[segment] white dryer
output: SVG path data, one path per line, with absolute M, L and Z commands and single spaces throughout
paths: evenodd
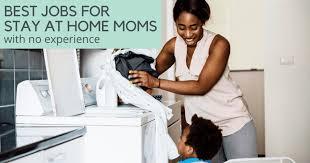
M 86 113 L 80 115 L 67 117 L 61 117 L 53 115 L 35 116 L 28 115 L 20 116 L 16 116 L 16 126 L 23 126 L 86 126 L 87 131 L 85 135 L 84 134 L 85 143 L 83 147 L 84 153 L 84 163 L 97 162 L 105 162 L 122 163 L 126 162 L 139 163 L 153 163 L 155 159 L 154 151 L 155 134 L 154 136 L 155 126 L 154 115 L 149 111 L 143 109 L 139 109 L 133 106 L 123 105 L 116 108 L 111 108 L 107 109 L 87 107 Z M 164 104 L 172 109 L 174 115 L 168 122 L 168 132 L 176 144 L 181 134 L 180 114 L 181 106 L 181 102 L 170 102 L 165 102 Z
M 122 107 L 106 109 L 92 108 L 87 108 L 86 113 L 81 115 L 68 117 L 61 117 L 52 115 L 38 116 L 16 116 L 16 124 L 19 126 L 86 126 L 87 131 L 85 135 L 85 143 L 83 147 L 84 151 L 84 163 L 97 162 L 105 162 L 122 163 L 126 162 L 139 163 L 151 163 L 154 158 L 154 146 L 151 142 L 155 142 L 154 129 L 155 126 L 154 115 L 150 112 L 146 110 L 138 109 L 133 106 L 122 106 Z

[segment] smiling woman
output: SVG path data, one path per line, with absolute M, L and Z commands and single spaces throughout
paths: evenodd
M 230 45 L 227 39 L 220 35 L 203 28 L 204 23 L 209 20 L 211 11 L 209 6 L 205 0 L 177 0 L 173 10 L 173 17 L 177 28 L 177 36 L 169 40 L 162 49 L 156 60 L 156 69 L 160 74 L 164 72 L 175 63 L 176 67 L 175 75 L 178 80 L 174 81 L 155 78 L 147 73 L 142 71 L 131 71 L 131 75 L 134 79 L 131 81 L 135 84 L 150 88 L 158 87 L 171 92 L 184 95 L 184 103 L 186 120 L 190 125 L 192 116 L 196 114 L 215 123 L 222 130 L 223 140 L 223 145 L 219 153 L 212 161 L 221 163 L 228 159 L 234 158 L 251 157 L 257 157 L 255 128 L 250 114 L 247 109 L 247 106 L 242 96 L 242 93 L 238 85 L 231 79 L 228 65 L 227 65 L 230 53 Z
M 185 41 L 188 46 L 195 46 L 198 41 L 202 38 L 203 34 L 202 35 L 203 31 L 202 26 L 203 24 L 197 17 L 192 15 L 192 14 L 186 12 L 182 12 L 179 17 L 176 21 L 177 29 L 178 33 Z

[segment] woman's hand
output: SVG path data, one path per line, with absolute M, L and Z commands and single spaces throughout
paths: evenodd
M 134 70 L 130 70 L 129 73 L 129 78 L 132 83 L 138 86 L 143 86 L 149 88 L 158 88 L 160 86 L 159 79 L 158 79 L 154 77 L 148 73 L 144 71 Z

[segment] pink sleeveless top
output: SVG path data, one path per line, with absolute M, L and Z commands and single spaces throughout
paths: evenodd
M 223 137 L 234 133 L 241 129 L 244 125 L 252 119 L 249 113 L 245 102 L 242 97 L 242 93 L 239 87 L 231 78 L 229 74 L 229 70 L 228 66 L 227 66 L 221 78 L 207 94 L 199 96 L 197 95 L 184 95 L 184 100 L 185 114 L 187 123 L 191 124 L 191 118 L 195 113 L 199 116 L 203 117 L 212 121 L 222 129 Z M 179 36 L 177 36 L 175 44 L 176 72 L 176 76 L 180 81 L 191 80 L 197 80 L 209 55 L 209 48 L 216 34 L 207 30 L 204 30 L 202 39 L 198 42 L 195 50 L 192 57 L 191 63 L 189 69 L 186 64 L 187 46 L 183 39 Z

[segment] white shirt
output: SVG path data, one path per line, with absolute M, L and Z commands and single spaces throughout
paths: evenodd
M 242 93 L 239 87 L 231 78 L 229 74 L 229 69 L 227 65 L 221 78 L 207 94 L 199 96 L 200 95 L 185 95 L 184 97 L 185 115 L 187 123 L 191 124 L 191 118 L 195 113 L 199 116 L 203 117 L 212 121 L 222 129 L 223 137 L 234 133 L 240 129 L 248 122 L 252 119 L 247 109 L 245 102 L 242 97 Z M 216 34 L 210 31 L 204 30 L 202 39 L 197 42 L 197 45 L 192 57 L 191 63 L 189 68 L 187 67 L 186 60 L 187 50 L 187 46 L 183 39 L 178 35 L 176 39 L 175 46 L 176 70 L 176 76 L 180 81 L 193 80 L 198 80 L 200 74 L 207 59 L 209 55 L 209 48 Z

